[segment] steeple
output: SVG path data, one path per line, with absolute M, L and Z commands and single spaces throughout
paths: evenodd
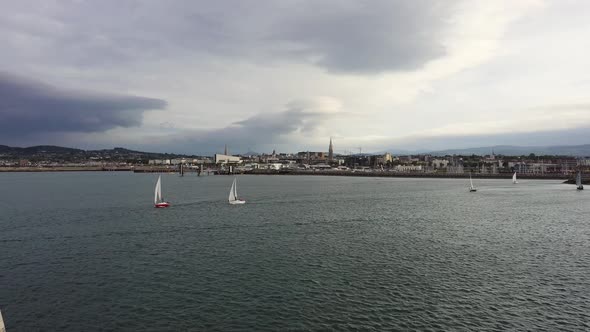
M 328 154 L 328 159 L 329 161 L 333 161 L 333 148 L 332 137 L 330 137 L 329 149 Z

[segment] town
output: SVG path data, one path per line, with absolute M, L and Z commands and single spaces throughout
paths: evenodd
M 258 154 L 230 154 L 227 145 L 223 152 L 209 156 L 194 156 L 140 152 L 120 148 L 89 151 L 49 146 L 18 148 L 0 147 L 0 171 L 132 171 L 140 173 L 161 172 L 195 173 L 199 175 L 224 174 L 303 174 L 389 176 L 420 176 L 461 177 L 471 174 L 475 176 L 498 177 L 509 176 L 515 172 L 524 176 L 540 178 L 567 178 L 579 170 L 587 174 L 590 170 L 590 159 L 570 156 L 537 155 L 517 156 L 496 155 L 492 150 L 489 155 L 452 155 L 440 156 L 427 154 L 409 155 L 394 155 L 390 153 L 376 154 L 334 154 L 334 145 L 330 138 L 327 152 L 317 151 L 303 151 L 295 153 L 279 153 L 275 152 Z

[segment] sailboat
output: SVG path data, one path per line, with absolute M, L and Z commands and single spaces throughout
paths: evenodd
M 6 331 L 4 323 L 1 312 L 0 310 L 0 332 L 6 332 Z
M 582 183 L 582 179 L 581 172 L 580 170 L 577 174 L 576 178 L 576 182 L 577 190 L 582 190 L 584 189 Z
M 237 178 L 234 177 L 234 179 L 230 190 L 229 197 L 229 204 L 233 204 L 231 205 L 238 204 L 245 204 L 245 200 L 239 199 L 237 193 Z
M 470 175 L 470 183 L 469 192 L 476 192 L 477 190 L 474 186 L 472 180 L 471 173 Z
M 512 179 L 512 183 L 514 184 L 518 184 L 517 178 L 516 175 L 516 171 L 513 175 Z
M 155 208 L 166 208 L 170 206 L 170 204 L 169 203 L 164 201 L 162 196 L 161 189 L 161 176 L 159 176 L 155 187 L 155 191 L 154 202 Z

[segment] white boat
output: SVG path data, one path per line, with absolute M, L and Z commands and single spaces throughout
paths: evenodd
M 0 310 L 0 332 L 6 332 L 6 331 L 4 323 L 1 312 Z
M 161 176 L 159 176 L 155 187 L 154 206 L 157 208 L 166 208 L 170 206 L 169 202 L 165 202 L 162 196 L 161 189 Z
M 229 197 L 228 202 L 229 200 L 229 204 L 235 205 L 236 204 L 245 204 L 245 200 L 239 199 L 237 193 L 237 178 L 234 177 L 234 179 L 230 190 Z
M 512 183 L 515 184 L 517 184 L 518 183 L 516 175 L 516 171 L 513 175 L 512 179 Z
M 476 192 L 477 190 L 474 186 L 472 180 L 471 173 L 470 175 L 470 183 L 469 192 Z
M 580 170 L 577 174 L 576 178 L 576 182 L 577 190 L 581 190 L 585 189 L 583 188 L 581 172 Z

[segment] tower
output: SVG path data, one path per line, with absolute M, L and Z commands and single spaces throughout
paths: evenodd
M 227 143 L 226 145 L 225 143 L 224 154 L 224 155 L 228 155 Z
M 328 159 L 329 161 L 333 161 L 333 147 L 332 138 L 330 137 L 329 149 L 328 154 Z

